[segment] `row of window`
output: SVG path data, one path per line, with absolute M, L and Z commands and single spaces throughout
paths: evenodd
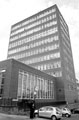
M 31 64 L 44 61 L 52 59 L 55 59 L 60 57 L 60 52 L 56 52 L 58 53 L 48 54 L 50 55 L 45 55 L 40 57 L 36 57 L 28 60 L 22 60 L 20 61 L 26 64 Z M 8 59 L 14 58 L 15 59 L 19 59 L 21 57 L 18 57 L 14 55 L 15 56 L 9 56 Z
M 70 56 L 71 60 L 72 58 L 72 54 L 71 50 L 67 45 L 65 41 L 63 39 L 63 42 L 64 50 L 63 50 L 66 55 L 69 56 Z
M 45 98 L 43 99 L 49 99 L 53 98 L 54 100 L 54 85 L 52 80 L 47 80 L 43 78 L 38 76 L 39 75 L 31 74 L 28 72 L 23 71 L 19 71 L 18 80 L 18 91 L 17 98 L 28 98 L 29 99 L 34 98 L 39 99 L 37 98 L 41 99 Z
M 18 24 L 12 27 L 12 31 L 26 25 L 33 22 L 37 20 L 50 14 L 55 12 L 56 10 L 57 9 L 53 8 L 49 10 L 48 10 L 36 15 L 37 16 L 33 16 L 32 18 L 27 19 L 21 23 Z
M 31 64 L 39 62 L 45 61 L 53 59 L 60 58 L 60 52 L 55 52 L 57 53 L 53 53 L 48 55 L 49 54 L 45 55 L 44 55 L 40 57 L 31 58 L 31 59 L 23 61 L 22 62 L 26 64 Z
M 71 58 L 69 54 L 68 54 L 66 49 L 63 49 L 64 53 L 65 66 L 65 71 L 66 69 L 67 75 L 66 73 L 67 80 L 72 81 L 73 81 L 71 77 L 72 76 L 74 76 L 75 75 L 74 70 L 73 61 L 72 60 L 72 56 Z
M 66 47 L 63 48 L 64 53 L 68 58 L 68 59 L 72 64 L 73 62 L 73 60 L 71 51 L 69 52 L 67 48 L 68 47 L 64 48 Z M 64 41 L 63 44 L 65 46 L 66 46 Z M 70 54 L 69 55 L 69 53 L 70 53 Z
M 65 28 L 63 21 L 60 20 L 61 26 L 62 28 L 66 33 L 69 37 L 69 32 L 67 28 L 66 30 L 66 26 Z
M 49 45 L 49 46 L 38 48 L 34 50 L 32 50 L 28 52 L 21 53 L 17 55 L 15 55 L 15 58 L 18 59 L 30 56 L 38 54 L 47 52 L 53 50 L 58 49 L 59 48 L 59 44 L 52 44 L 54 45 Z M 18 52 L 17 50 L 16 53 Z M 10 56 L 10 53 L 9 54 Z
M 66 38 L 65 34 L 62 33 L 61 36 L 62 34 L 62 38 L 66 44 L 66 46 L 68 46 L 69 51 L 71 50 L 69 48 L 71 48 L 70 41 Z
M 54 35 L 54 36 L 49 37 L 42 40 L 42 39 L 39 41 L 34 41 L 36 42 L 29 44 L 31 43 L 28 43 L 30 47 L 28 47 L 28 48 L 32 47 L 30 48 L 34 47 L 45 44 L 55 41 L 59 40 L 58 35 Z M 22 45 L 28 42 L 30 42 L 31 39 L 27 38 L 20 40 L 9 44 L 9 49 L 12 48 L 16 47 L 17 46 Z
M 28 30 L 27 33 L 27 35 L 28 35 L 41 30 L 46 28 L 57 24 L 57 21 L 56 20 L 52 20 L 52 19 L 56 18 L 56 14 L 49 16 L 45 18 L 43 18 L 43 19 L 33 23 L 31 25 L 25 26 L 24 27 L 12 32 L 11 30 L 11 35 L 9 36 L 12 36 L 18 34 L 27 30 Z M 51 20 L 53 21 L 47 22 L 50 20 Z M 30 29 L 31 27 L 31 30 L 29 30 L 27 29 Z M 45 24 L 42 24 L 43 23 Z M 41 26 L 38 26 L 39 25 Z M 35 28 L 34 29 L 34 27 L 35 27 Z
M 71 76 L 74 76 L 75 75 L 74 70 L 74 68 L 71 54 L 71 49 L 69 52 L 69 49 L 66 44 L 67 43 L 63 42 L 65 47 L 63 49 L 64 55 L 65 65 L 66 75 L 66 79 L 73 82 L 73 80 Z M 69 54 L 70 52 L 70 56 Z M 63 41 L 64 41 L 64 40 L 63 39 Z
M 63 26 L 67 31 L 68 29 L 68 27 L 62 15 L 59 13 L 60 21 Z
M 61 61 L 56 61 L 56 62 L 45 64 L 43 64 L 35 66 L 33 67 L 35 68 L 42 71 L 45 70 L 53 69 L 58 68 L 62 67 L 61 66 Z
M 32 45 L 32 44 L 28 45 L 25 45 L 27 46 L 16 48 L 18 49 L 9 50 L 8 54 L 11 54 L 22 51 L 29 49 L 34 46 Z M 52 29 L 48 30 L 44 32 L 43 31 L 44 35 L 42 36 L 47 36 L 58 31 L 57 28 L 53 29 L 56 31 L 52 31 Z M 35 45 L 36 44 L 36 45 L 40 44 L 37 42 L 33 44 Z M 40 34 L 41 35 L 37 37 L 39 37 L 42 35 Z M 43 40 L 42 43 L 44 43 Z M 33 47 L 37 47 L 35 46 Z M 37 33 L 37 35 L 38 35 L 38 34 Z M 56 37 L 56 39 L 57 39 L 57 38 Z M 40 41 L 40 43 L 41 43 L 41 42 Z
M 53 76 L 56 77 L 62 77 L 62 71 L 56 71 L 54 72 L 48 72 L 48 74 Z
M 67 35 L 63 28 L 61 25 L 61 29 L 63 35 L 64 33 L 64 36 L 67 40 L 70 40 L 68 33 Z M 71 41 L 69 41 L 69 42 L 70 42 Z
M 70 61 L 66 54 L 65 53 L 64 51 L 64 58 L 65 64 L 67 64 L 70 68 L 72 70 L 69 70 L 70 72 L 75 69 L 72 68 L 74 68 L 72 62 L 70 62 Z
M 33 41 L 34 39 L 38 39 L 49 35 L 52 34 L 56 33 L 58 31 L 58 27 L 57 26 L 52 28 L 51 28 L 48 30 L 42 31 L 39 33 L 37 33 L 33 35 L 32 36 Z M 28 35 L 27 32 L 25 32 L 23 33 L 18 35 L 11 38 L 10 37 L 10 41 L 13 41 L 19 39 Z
M 71 61 L 73 61 L 72 57 L 72 53 L 70 43 L 68 46 L 67 41 L 67 39 L 65 38 L 63 38 L 63 42 L 64 48 L 63 47 L 64 55 L 65 53 L 64 58 L 66 54 L 67 58 L 68 56 L 68 61 L 70 61 L 71 65 L 73 62 Z M 67 62 L 67 63 L 68 63 L 69 62 Z
M 63 49 L 64 54 L 64 58 L 67 64 L 71 64 L 72 68 L 73 66 L 72 67 L 73 62 L 72 57 L 69 55 L 66 49 Z

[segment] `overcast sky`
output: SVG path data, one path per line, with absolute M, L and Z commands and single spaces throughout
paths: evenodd
M 55 4 L 57 4 L 60 11 L 63 16 L 69 27 L 71 43 L 73 56 L 75 70 L 76 76 L 79 80 L 79 0 L 0 0 L 0 61 L 5 60 L 7 57 L 8 46 L 10 33 L 11 28 L 11 24 L 12 25 L 30 16 L 31 15 L 32 15 L 42 10 Z

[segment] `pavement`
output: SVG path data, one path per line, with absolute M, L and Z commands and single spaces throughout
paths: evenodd
M 8 114 L 0 113 L 0 120 L 45 120 L 46 119 L 36 117 L 32 119 L 29 118 L 31 117 L 27 116 L 17 115 L 12 115 Z

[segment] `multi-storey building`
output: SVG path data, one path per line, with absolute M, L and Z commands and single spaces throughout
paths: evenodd
M 8 59 L 13 58 L 20 61 L 37 69 L 45 72 L 56 77 L 59 77 L 61 82 L 59 92 L 64 91 L 65 95 L 66 101 L 71 102 L 75 101 L 76 98 L 77 100 L 76 87 L 76 83 L 74 67 L 72 53 L 70 41 L 69 31 L 68 26 L 65 21 L 58 8 L 57 5 L 54 5 L 40 12 L 13 25 L 12 25 L 11 29 L 9 45 L 8 50 Z

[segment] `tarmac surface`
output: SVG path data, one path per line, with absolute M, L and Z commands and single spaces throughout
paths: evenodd
M 29 116 L 16 115 L 12 115 L 0 113 L 0 120 L 49 120 L 51 119 L 41 118 L 36 117 L 32 119 L 30 119 Z M 79 120 L 79 114 L 71 114 L 73 115 L 69 118 L 64 117 L 60 120 Z
M 36 118 L 30 119 L 30 117 L 28 116 L 16 115 L 12 115 L 1 113 L 0 114 L 0 120 L 44 120 L 46 119 L 40 118 L 34 117 Z

